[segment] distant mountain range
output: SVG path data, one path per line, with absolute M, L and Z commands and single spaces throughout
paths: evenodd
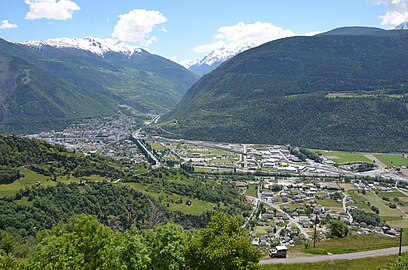
M 224 62 L 229 59 L 242 52 L 251 48 L 255 47 L 255 45 L 245 45 L 243 46 L 224 46 L 215 50 L 211 52 L 202 59 L 194 62 L 191 62 L 188 67 L 188 70 L 200 76 L 202 76 L 210 72 L 215 69 Z
M 0 39 L 0 132 L 36 132 L 41 130 L 62 128 L 71 122 L 83 118 L 104 115 L 114 113 L 120 108 L 133 108 L 142 113 L 161 113 L 166 112 L 173 108 L 187 91 L 190 86 L 196 82 L 197 76 L 183 67 L 167 59 L 150 53 L 142 49 L 108 39 L 99 39 L 89 37 L 82 39 L 55 39 L 43 41 L 31 41 L 15 44 Z
M 49 46 L 61 49 L 71 49 L 82 50 L 87 51 L 99 56 L 103 57 L 109 53 L 117 53 L 122 54 L 130 58 L 134 53 L 140 54 L 143 50 L 135 46 L 131 46 L 126 43 L 111 39 L 102 39 L 91 37 L 86 37 L 84 38 L 62 38 L 50 39 L 42 41 L 28 41 L 18 43 L 32 47 L 41 48 L 45 46 Z
M 322 149 L 374 151 L 408 151 L 408 31 L 385 30 L 376 28 L 354 27 L 344 27 L 311 37 L 301 36 L 282 39 L 270 42 L 236 55 L 192 86 L 176 108 L 172 112 L 161 118 L 163 129 L 184 138 L 230 142 L 280 144 L 287 144 Z

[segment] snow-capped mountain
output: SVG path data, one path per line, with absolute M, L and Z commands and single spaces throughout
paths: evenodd
M 84 38 L 61 38 L 49 39 L 42 41 L 29 41 L 21 42 L 20 44 L 39 48 L 46 45 L 58 48 L 71 48 L 76 49 L 85 50 L 102 57 L 108 52 L 114 52 L 123 54 L 130 57 L 134 54 L 141 54 L 141 49 L 135 46 L 132 46 L 124 42 L 112 39 L 103 39 L 91 37 L 86 37 Z
M 240 46 L 234 45 L 226 45 L 214 50 L 207 55 L 203 59 L 190 63 L 192 64 L 188 69 L 193 72 L 199 75 L 203 75 L 210 72 L 216 68 L 225 61 L 231 58 L 240 53 L 256 46 L 255 44 L 251 45 Z
M 408 30 L 408 21 L 403 23 L 402 23 L 395 28 L 395 30 Z

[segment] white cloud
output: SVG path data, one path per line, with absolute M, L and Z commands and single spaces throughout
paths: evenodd
M 13 24 L 8 21 L 9 20 L 2 20 L 0 25 L 0 29 L 8 29 L 17 28 L 18 26 L 17 24 Z
M 311 32 L 306 33 L 303 35 L 308 36 L 313 36 L 323 33 L 323 31 L 313 31 Z
M 382 4 L 386 6 L 387 7 L 387 11 L 385 15 L 380 16 L 379 19 L 381 19 L 381 24 L 388 27 L 392 28 L 404 22 L 408 21 L 408 0 L 371 0 L 371 2 L 378 4 Z
M 270 41 L 286 37 L 292 36 L 295 34 L 290 30 L 286 30 L 280 27 L 272 25 L 271 23 L 267 23 L 258 21 L 252 24 L 246 24 L 243 22 L 239 22 L 238 24 L 231 26 L 223 26 L 218 29 L 218 34 L 214 37 L 219 40 L 213 43 L 196 46 L 193 50 L 198 53 L 210 52 L 215 49 L 218 49 L 224 46 L 229 47 L 237 47 L 256 46 L 264 43 Z
M 31 20 L 46 18 L 44 19 L 66 20 L 72 18 L 73 12 L 80 10 L 79 6 L 75 2 L 68 0 L 25 0 L 25 3 L 29 5 L 30 11 L 26 14 L 25 18 Z
M 149 38 L 148 39 L 141 42 L 143 46 L 148 46 L 152 44 L 154 42 L 158 41 L 158 38 L 155 36 L 153 36 Z
M 166 17 L 158 11 L 153 10 L 135 9 L 125 14 L 119 15 L 119 19 L 117 23 L 114 28 L 112 35 L 112 37 L 116 38 L 123 41 L 138 42 L 142 43 L 142 45 L 147 46 L 158 40 L 156 36 L 149 37 L 149 35 L 153 30 L 156 25 L 162 24 L 167 21 Z M 162 28 L 162 30 L 166 28 Z
M 194 47 L 194 52 L 199 53 L 208 53 L 214 50 L 220 49 L 225 46 L 225 42 L 223 41 L 218 41 L 213 43 L 201 45 Z
M 170 56 L 172 57 L 168 57 L 168 59 L 174 62 L 179 64 L 187 69 L 191 66 L 197 63 L 199 61 L 195 60 L 180 60 L 175 56 Z

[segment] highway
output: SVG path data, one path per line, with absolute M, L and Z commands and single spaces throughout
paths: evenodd
M 302 257 L 290 258 L 275 259 L 261 260 L 259 264 L 263 265 L 272 264 L 290 264 L 309 263 L 320 262 L 324 261 L 347 260 L 367 258 L 372 257 L 376 257 L 390 255 L 397 255 L 399 247 L 394 247 L 392 248 L 383 249 L 351 253 L 345 254 L 327 255 Z M 402 246 L 402 252 L 408 252 L 408 246 Z

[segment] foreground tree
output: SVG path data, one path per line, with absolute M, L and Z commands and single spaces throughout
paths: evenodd
M 196 233 L 187 244 L 185 254 L 186 265 L 188 269 L 201 270 L 211 270 L 215 269 L 224 270 L 238 270 L 243 269 L 247 270 L 260 269 L 258 263 L 261 255 L 251 244 L 249 238 L 245 235 L 245 230 L 240 227 L 241 223 L 239 217 L 229 218 L 223 213 L 216 213 L 213 217 L 207 228 Z
M 45 233 L 41 238 L 40 242 L 35 248 L 33 254 L 28 263 L 28 269 L 39 270 L 47 269 L 76 270 L 108 270 L 112 269 L 131 270 L 144 270 L 149 269 L 150 258 L 148 250 L 143 237 L 136 228 L 132 228 L 124 233 L 117 232 L 101 224 L 94 218 L 90 216 L 81 215 L 68 224 L 54 227 L 52 231 Z
M 109 245 L 113 240 L 114 235 L 113 231 L 109 228 L 100 224 L 97 220 L 90 216 L 81 215 L 72 222 L 65 225 L 54 227 L 52 231 L 45 234 L 35 249 L 29 264 L 30 269 L 84 269 L 105 269 L 105 259 L 110 251 L 108 249 Z
M 147 240 L 149 244 L 150 254 L 151 260 L 151 264 L 149 269 L 156 270 L 175 270 L 182 269 L 184 265 L 184 254 L 185 245 L 187 237 L 182 227 L 173 223 L 170 223 L 165 225 L 158 227 L 148 232 L 147 236 Z
M 258 262 L 261 254 L 253 248 L 244 230 L 240 227 L 241 223 L 239 217 L 229 218 L 224 214 L 217 213 L 209 224 L 208 228 L 192 233 L 188 236 L 181 226 L 170 223 L 145 232 L 140 232 L 135 226 L 122 233 L 99 223 L 94 217 L 87 215 L 81 215 L 64 224 L 60 224 L 52 229 L 39 232 L 36 239 L 31 245 L 32 251 L 24 256 L 15 257 L 17 253 L 12 251 L 16 248 L 12 241 L 12 237 L 7 235 L 2 237 L 0 245 L 0 270 L 109 270 L 113 269 L 128 270 L 204 270 L 208 269 L 233 270 L 254 270 L 259 269 Z

